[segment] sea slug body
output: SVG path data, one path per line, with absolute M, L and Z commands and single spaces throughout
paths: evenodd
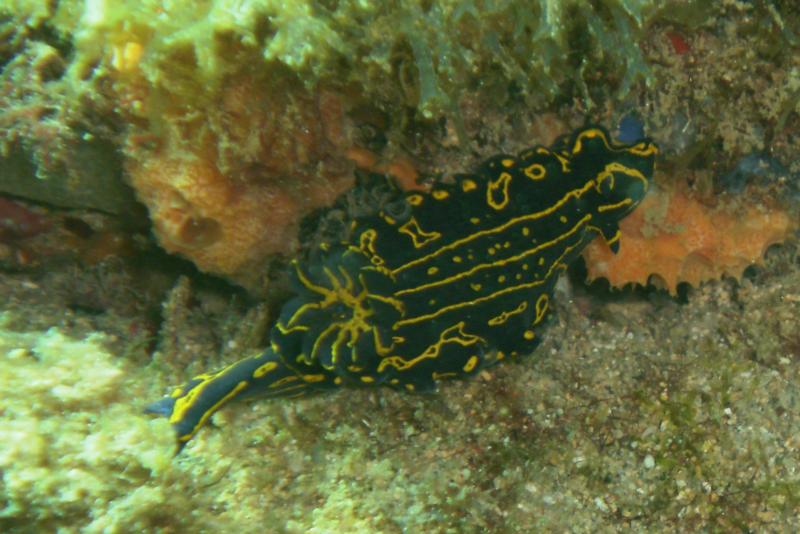
M 412 391 L 432 390 L 443 379 L 469 376 L 507 357 L 528 354 L 537 347 L 558 276 L 596 236 L 601 236 L 614 251 L 619 247 L 619 221 L 632 211 L 647 193 L 658 148 L 646 138 L 630 144 L 615 144 L 604 129 L 590 126 L 560 139 L 551 147 L 534 146 L 516 156 L 497 155 L 484 162 L 474 174 L 458 175 L 454 183 L 437 185 L 430 191 L 399 192 L 396 200 L 373 215 L 352 220 L 352 240 L 323 246 L 313 261 L 293 263 L 295 295 L 283 307 L 265 352 L 214 372 L 200 374 L 148 408 L 150 412 L 168 416 L 181 447 L 192 438 L 215 411 L 233 399 L 257 394 L 268 397 L 295 396 L 341 386 L 387 386 Z

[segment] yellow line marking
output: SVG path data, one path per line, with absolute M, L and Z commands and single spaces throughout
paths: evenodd
M 578 221 L 571 229 L 559 235 L 551 241 L 545 242 L 531 249 L 516 255 L 490 263 L 485 263 L 476 265 L 465 271 L 460 272 L 452 276 L 418 286 L 401 290 L 394 293 L 395 297 L 414 293 L 435 287 L 446 285 L 464 278 L 468 277 L 481 270 L 498 268 L 536 254 L 547 248 L 553 246 L 577 233 L 583 225 L 587 223 L 591 218 L 591 214 L 586 214 L 583 218 Z
M 415 357 L 410 359 L 406 359 L 397 355 L 390 356 L 383 358 L 378 366 L 377 372 L 380 373 L 388 366 L 392 366 L 400 371 L 404 371 L 413 367 L 422 360 L 435 358 L 439 356 L 443 344 L 450 343 L 456 343 L 463 346 L 469 346 L 479 342 L 486 342 L 480 336 L 469 334 L 463 331 L 466 322 L 462 321 L 452 326 L 447 328 L 440 332 L 439 336 L 439 340 L 427 347 L 422 353 Z
M 562 198 L 551 206 L 540 211 L 509 219 L 508 221 L 495 227 L 475 232 L 466 237 L 454 241 L 443 246 L 432 252 L 400 266 L 392 270 L 390 274 L 395 275 L 409 268 L 428 261 L 448 251 L 450 251 L 484 236 L 489 236 L 501 233 L 516 224 L 525 221 L 534 221 L 545 217 L 551 214 L 573 198 L 578 199 L 595 185 L 595 180 L 593 179 L 586 182 L 582 187 L 572 190 L 564 195 Z
M 551 265 L 541 280 L 507 287 L 490 294 L 468 301 L 464 301 L 445 306 L 434 312 L 415 317 L 404 319 L 397 322 L 393 325 L 393 329 L 397 329 L 401 327 L 422 322 L 433 319 L 451 311 L 479 304 L 507 294 L 522 290 L 531 289 L 541 285 L 548 281 L 553 275 L 555 270 L 561 268 L 567 267 L 560 261 L 581 243 L 579 242 L 574 245 L 566 247 L 561 255 Z

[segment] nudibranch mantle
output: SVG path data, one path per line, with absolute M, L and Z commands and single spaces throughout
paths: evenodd
M 215 372 L 200 374 L 147 409 L 169 417 L 181 446 L 191 439 L 215 411 L 232 399 L 253 395 L 292 397 L 340 386 L 372 386 L 380 384 L 411 391 L 432 390 L 440 380 L 468 376 L 505 358 L 532 352 L 537 347 L 558 276 L 598 234 L 616 251 L 619 245 L 619 221 L 634 209 L 647 192 L 658 148 L 647 138 L 632 144 L 615 144 L 604 129 L 590 126 L 562 138 L 549 148 L 537 146 L 515 156 L 497 155 L 484 162 L 474 174 L 457 175 L 453 183 L 435 185 L 429 192 L 401 192 L 375 214 L 352 220 L 349 241 L 322 246 L 312 261 L 293 263 L 295 296 L 285 304 L 271 332 L 270 345 L 261 355 L 241 360 Z

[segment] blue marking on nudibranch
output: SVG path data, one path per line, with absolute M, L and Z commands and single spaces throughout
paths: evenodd
M 617 139 L 623 143 L 634 143 L 644 138 L 644 123 L 635 113 L 627 113 L 620 121 L 618 128 L 618 132 Z

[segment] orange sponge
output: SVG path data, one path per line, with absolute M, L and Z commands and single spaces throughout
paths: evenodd
M 653 189 L 633 213 L 620 223 L 621 236 L 619 254 L 613 254 L 602 239 L 597 239 L 584 250 L 590 281 L 602 277 L 608 279 L 612 286 L 621 287 L 629 283 L 647 284 L 651 275 L 674 296 L 681 281 L 696 286 L 705 280 L 716 279 L 724 275 L 740 277 L 746 267 L 760 260 L 768 246 L 784 241 L 798 225 L 784 211 L 751 205 L 710 207 L 682 192 L 667 192 Z
M 294 245 L 297 202 L 278 185 L 254 184 L 229 180 L 222 176 L 214 164 L 199 158 L 194 160 L 165 157 L 153 157 L 137 165 L 130 165 L 130 179 L 140 199 L 149 207 L 155 231 L 160 243 L 168 252 L 178 253 L 190 259 L 203 271 L 228 274 L 239 279 L 248 279 L 248 271 L 261 272 L 257 269 L 266 254 L 278 252 L 291 252 Z

